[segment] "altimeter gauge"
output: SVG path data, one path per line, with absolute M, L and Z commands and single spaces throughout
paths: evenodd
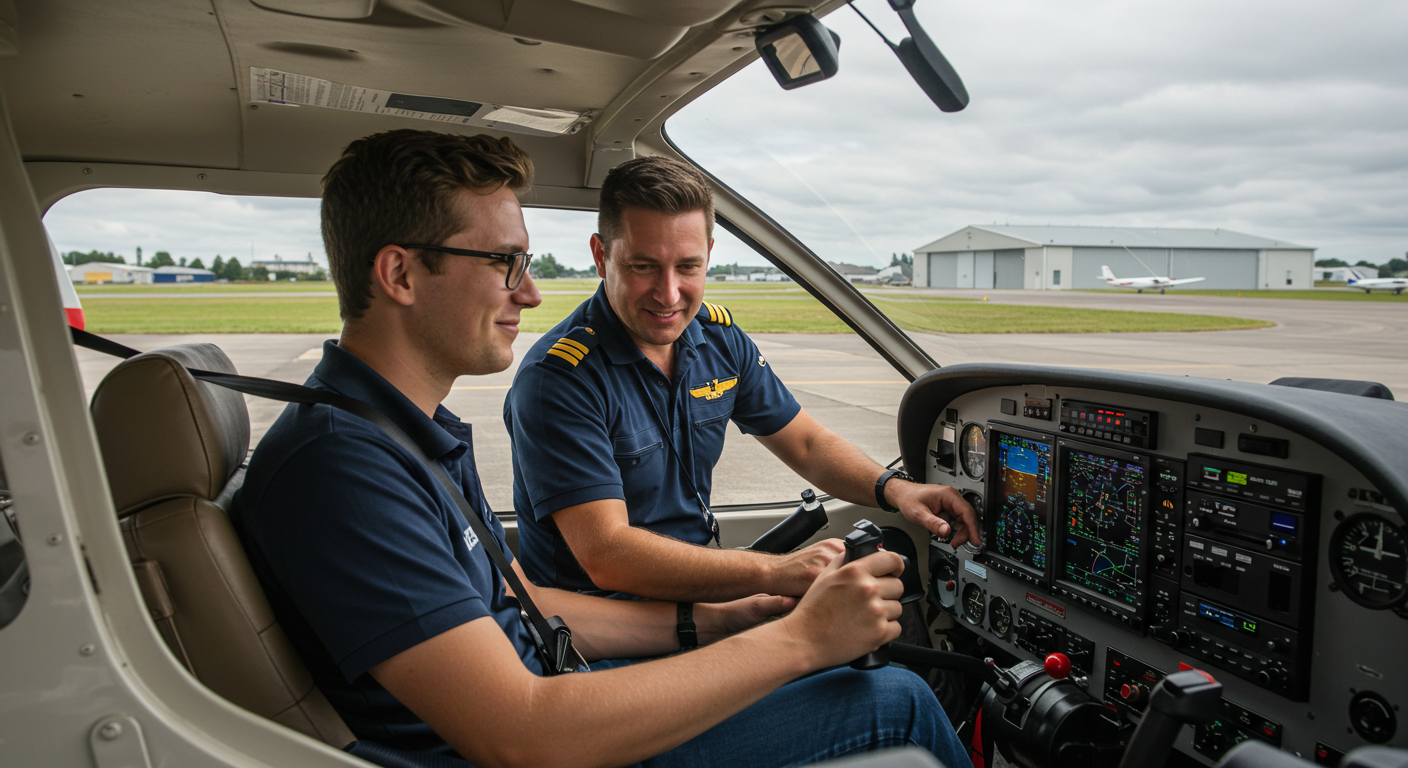
M 974 480 L 982 480 L 985 474 L 987 454 L 987 439 L 986 434 L 982 426 L 978 424 L 969 424 L 964 429 L 961 435 L 959 446 L 959 454 L 961 465 L 965 473 Z
M 991 599 L 988 610 L 990 627 L 993 633 L 1005 639 L 1011 630 L 1012 621 L 1010 606 L 1005 599 L 996 596 Z
M 1333 577 L 1341 592 L 1358 604 L 1371 609 L 1390 609 L 1402 604 L 1408 595 L 1408 540 L 1403 529 L 1378 514 L 1361 513 L 1344 520 L 1330 536 L 1328 556 Z
M 969 582 L 964 586 L 962 594 L 963 617 L 974 625 L 981 625 L 983 620 L 986 606 L 986 595 L 983 589 L 975 583 Z

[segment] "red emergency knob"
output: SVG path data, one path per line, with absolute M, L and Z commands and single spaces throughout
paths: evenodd
M 1136 702 L 1141 698 L 1143 691 L 1141 686 L 1137 684 L 1123 684 L 1120 689 L 1120 695 L 1123 700 L 1130 703 Z
M 1064 679 L 1069 675 L 1071 668 L 1071 663 L 1069 658 L 1065 654 L 1058 652 L 1049 654 L 1045 659 L 1044 664 L 1045 672 L 1053 679 Z

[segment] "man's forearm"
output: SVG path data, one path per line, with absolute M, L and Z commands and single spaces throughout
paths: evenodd
M 654 599 L 721 602 L 762 592 L 797 595 L 801 592 L 779 592 L 772 583 L 773 555 L 737 550 L 724 550 L 702 547 L 661 536 L 639 528 L 623 526 L 613 531 L 609 544 L 599 548 L 604 554 L 592 559 L 588 568 L 589 574 L 598 587 Z

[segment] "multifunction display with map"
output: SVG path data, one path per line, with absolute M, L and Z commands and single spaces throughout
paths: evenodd
M 1061 498 L 1057 580 L 1084 588 L 1107 598 L 1119 607 L 1134 610 L 1142 607 L 1145 575 L 1144 556 L 1147 550 L 1148 457 L 1086 446 L 1062 440 L 1058 443 L 1061 471 Z
M 1031 582 L 1045 581 L 1048 570 L 1048 538 L 1052 482 L 1053 444 L 1050 436 L 1007 429 L 999 425 L 989 429 L 988 511 L 985 519 L 989 553 L 993 567 Z

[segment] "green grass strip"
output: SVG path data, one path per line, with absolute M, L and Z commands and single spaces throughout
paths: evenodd
M 1260 328 L 1274 325 L 1261 320 L 1203 315 L 1011 305 L 962 299 L 887 298 L 870 295 L 871 300 L 905 330 L 930 333 L 1075 333 L 1199 331 Z M 220 333 L 337 333 L 341 326 L 334 295 L 323 297 L 288 296 L 172 298 L 89 298 L 83 302 L 89 330 L 102 334 L 129 333 L 168 334 Z M 741 327 L 755 333 L 847 333 L 850 329 L 822 305 L 805 294 L 742 296 L 720 289 L 721 299 Z M 583 294 L 545 294 L 541 307 L 522 313 L 522 330 L 539 333 L 550 329 L 584 300 Z

